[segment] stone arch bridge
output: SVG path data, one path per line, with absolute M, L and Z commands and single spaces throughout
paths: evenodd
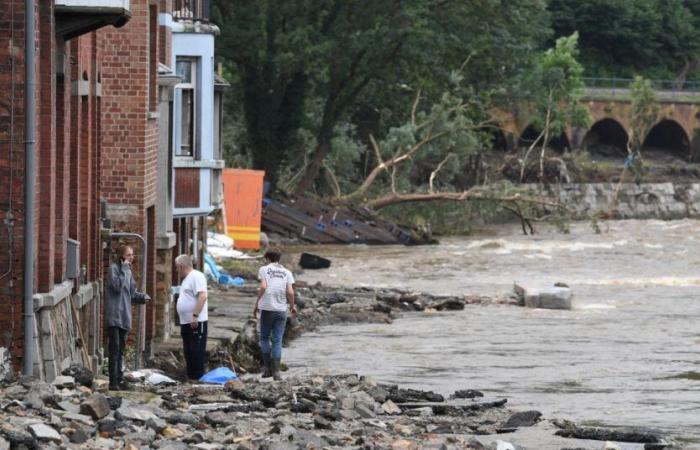
M 561 152 L 567 149 L 572 150 L 604 146 L 615 155 L 624 156 L 630 132 L 631 106 L 629 89 L 623 84 L 622 88 L 613 85 L 604 87 L 590 86 L 592 79 L 587 79 L 589 85 L 582 100 L 587 106 L 592 118 L 589 128 L 567 127 L 565 132 L 551 140 L 550 147 Z M 655 87 L 660 108 L 656 122 L 643 139 L 644 147 L 687 161 L 700 161 L 700 92 L 694 85 L 685 85 L 679 88 L 659 83 Z M 497 110 L 493 111 L 493 115 L 500 125 L 495 137 L 495 146 L 509 150 L 521 146 L 529 146 L 540 133 L 531 123 L 528 111 L 515 109 L 511 111 Z M 618 86 L 623 82 L 632 80 L 618 80 Z

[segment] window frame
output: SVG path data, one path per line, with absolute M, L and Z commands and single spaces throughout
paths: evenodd
M 178 64 L 182 62 L 186 62 L 190 63 L 190 80 L 186 82 L 182 81 L 175 86 L 178 109 L 177 126 L 175 127 L 176 139 L 175 138 L 176 146 L 174 153 L 177 159 L 194 160 L 198 159 L 199 151 L 199 143 L 198 134 L 199 130 L 198 121 L 199 117 L 198 110 L 198 100 L 197 89 L 199 62 L 199 58 L 187 56 L 176 56 L 175 71 L 179 76 Z M 184 116 L 185 105 L 183 92 L 191 92 L 190 119 L 191 145 L 188 153 L 182 153 L 183 143 L 183 125 L 182 121 Z

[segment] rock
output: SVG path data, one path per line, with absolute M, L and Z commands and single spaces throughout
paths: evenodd
M 90 426 L 94 426 L 95 422 L 90 416 L 69 412 L 63 415 L 64 421 L 71 421 L 81 423 Z
M 67 412 L 73 413 L 75 414 L 79 414 L 80 410 L 80 405 L 74 403 L 70 401 L 62 401 L 57 403 L 58 407 Z
M 401 414 L 402 410 L 392 401 L 391 400 L 387 400 L 386 402 L 382 404 L 382 411 L 386 414 L 392 415 L 396 415 Z
M 360 418 L 361 417 L 359 413 L 358 413 L 354 410 L 340 410 L 339 413 L 341 418 L 348 421 L 356 420 Z
M 211 443 L 199 443 L 201 444 L 192 445 L 193 448 L 203 450 L 215 450 L 224 449 L 223 445 L 219 444 Z
M 484 397 L 484 394 L 482 392 L 475 390 L 468 389 L 466 390 L 459 390 L 454 392 L 451 396 L 451 398 L 456 399 L 469 399 L 481 397 Z
M 205 418 L 206 422 L 215 427 L 224 427 L 232 425 L 237 422 L 237 418 L 234 417 L 222 411 L 216 411 L 205 414 Z
M 157 433 L 159 433 L 164 429 L 167 427 L 167 422 L 164 420 L 158 417 L 152 417 L 147 420 L 145 424 L 146 426 L 147 427 L 153 430 Z
M 392 450 L 410 450 L 417 449 L 418 447 L 416 443 L 412 441 L 403 439 L 392 442 L 391 447 Z
M 543 414 L 538 411 L 532 411 L 517 412 L 511 415 L 507 420 L 501 427 L 502 428 L 507 429 L 523 427 L 528 427 L 533 426 L 538 423 Z
M 35 409 L 40 409 L 44 407 L 44 403 L 41 393 L 37 390 L 32 389 L 28 392 L 23 400 L 24 404 L 28 407 Z
M 26 388 L 19 384 L 15 384 L 10 386 L 2 391 L 2 395 L 8 398 L 12 399 L 23 400 L 26 395 L 28 391 Z
M 192 413 L 176 411 L 172 413 L 166 417 L 166 421 L 171 424 L 178 424 L 180 423 L 190 425 L 195 425 L 199 423 L 201 419 Z
M 351 410 L 355 408 L 355 399 L 351 397 L 344 397 L 338 401 L 338 406 L 340 409 L 347 410 Z
M 98 422 L 98 431 L 107 433 L 111 434 L 118 428 L 119 424 L 117 420 L 110 418 L 104 418 Z
M 89 369 L 81 365 L 76 364 L 72 364 L 70 367 L 62 371 L 62 375 L 67 376 L 73 377 L 75 381 L 80 385 L 87 387 L 92 387 L 94 378 L 93 372 Z
M 516 450 L 516 447 L 511 443 L 504 441 L 500 440 L 496 440 L 498 441 L 493 442 L 490 447 L 491 450 Z
M 93 386 L 92 386 L 94 390 L 105 393 L 108 392 L 109 382 L 108 380 L 97 378 L 99 379 L 93 379 Z
M 475 450 L 485 450 L 488 448 L 478 440 L 475 438 L 471 438 L 467 443 L 470 449 Z
M 150 428 L 144 430 L 140 429 L 136 431 L 125 436 L 125 440 L 128 441 L 138 443 L 142 446 L 150 446 L 156 437 L 156 432 Z
M 165 427 L 161 432 L 162 436 L 168 439 L 175 439 L 180 438 L 184 436 L 184 432 L 176 428 L 169 427 Z
M 58 376 L 53 380 L 52 385 L 60 389 L 67 388 L 71 389 L 75 387 L 75 379 L 71 376 Z
M 602 450 L 621 450 L 621 447 L 614 443 L 607 441 L 609 442 L 605 442 L 602 448 Z
M 329 421 L 322 417 L 318 416 L 317 416 L 315 417 L 314 418 L 314 428 L 318 429 L 322 429 L 329 430 L 333 428 L 330 421 Z
M 368 407 L 367 405 L 363 404 L 357 404 L 355 408 L 355 411 L 363 418 L 368 419 L 376 417 L 376 415 L 373 410 Z
M 609 441 L 648 444 L 659 444 L 664 441 L 660 432 L 653 430 L 639 428 L 625 429 L 611 429 L 595 427 L 580 427 L 568 421 L 552 421 L 554 425 L 562 429 L 558 430 L 555 434 L 562 437 L 603 441 Z
M 109 404 L 109 408 L 116 411 L 116 410 L 120 408 L 124 400 L 120 397 L 114 396 L 107 396 L 106 398 Z
M 145 422 L 149 419 L 156 417 L 154 413 L 145 409 L 143 409 L 127 406 L 121 406 L 116 412 L 115 417 L 119 420 L 125 420 L 123 419 Z
M 95 393 L 86 399 L 80 406 L 80 413 L 91 416 L 93 419 L 98 420 L 108 415 L 111 411 L 110 404 L 105 396 L 99 393 Z
M 0 450 L 10 450 L 10 444 L 5 438 L 1 437 L 0 438 Z
M 71 429 L 72 431 L 68 434 L 70 442 L 77 444 L 82 444 L 86 442 L 90 438 L 86 432 L 82 428 L 79 427 Z
M 29 448 L 36 448 L 36 440 L 30 432 L 18 428 L 6 422 L 0 422 L 0 432 L 10 443 L 13 448 L 18 447 L 23 445 Z
M 60 443 L 63 441 L 59 433 L 53 428 L 49 426 L 42 423 L 38 423 L 36 424 L 32 424 L 28 426 L 28 429 L 35 438 L 40 441 L 54 441 Z
M 398 423 L 394 425 L 393 430 L 397 433 L 404 436 L 410 436 L 414 434 L 414 431 L 412 427 L 407 425 L 399 424 Z

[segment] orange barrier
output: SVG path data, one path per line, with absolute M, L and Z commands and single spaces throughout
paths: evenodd
M 264 171 L 237 169 L 224 169 L 222 174 L 223 180 L 224 202 L 226 225 L 226 234 L 234 240 L 234 247 L 238 249 L 260 249 L 261 218 Z

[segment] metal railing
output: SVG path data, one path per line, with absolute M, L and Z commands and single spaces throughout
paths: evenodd
M 182 20 L 193 21 L 208 22 L 210 14 L 210 4 L 211 0 L 173 0 L 173 10 L 172 15 L 174 20 Z
M 627 93 L 635 80 L 626 78 L 594 78 L 590 77 L 582 79 L 586 86 L 587 90 L 611 93 Z M 699 93 L 700 83 L 695 80 L 682 81 L 674 80 L 652 80 L 650 82 L 652 88 L 656 91 L 662 93 L 671 94 L 671 96 L 684 95 L 695 95 Z

